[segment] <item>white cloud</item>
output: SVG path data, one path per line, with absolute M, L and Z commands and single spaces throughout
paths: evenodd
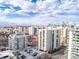
M 0 15 L 3 14 L 3 10 L 0 10 Z
M 29 19 L 28 18 L 24 19 L 26 18 L 18 18 L 14 20 L 8 20 L 6 21 L 14 22 L 15 22 L 15 23 L 19 21 L 19 23 L 32 23 L 32 24 L 36 22 L 38 24 L 43 23 L 47 24 L 45 23 L 52 23 L 58 21 L 59 22 L 64 21 L 68 21 L 69 19 L 68 20 L 69 16 L 74 17 L 73 16 L 75 17 L 71 19 L 74 19 L 75 21 L 76 17 L 77 16 L 71 15 L 66 16 L 68 15 L 59 15 L 59 13 L 64 13 L 64 12 L 69 14 L 73 13 L 77 13 L 79 11 L 75 9 L 79 9 L 79 3 L 78 5 L 79 1 L 77 0 L 78 1 L 74 3 L 73 1 L 72 3 L 72 0 L 71 1 L 67 0 L 63 0 L 63 3 L 61 4 L 58 3 L 57 0 L 49 0 L 41 1 L 37 1 L 37 3 L 35 4 L 31 2 L 23 0 L 9 0 L 9 4 L 13 5 L 14 6 L 18 6 L 22 8 L 22 10 L 17 11 L 10 9 L 5 9 L 4 14 L 5 12 L 5 14 L 14 12 L 14 13 L 18 14 L 25 15 L 29 12 L 32 12 L 37 13 L 38 11 L 39 14 Z M 0 11 L 1 14 L 3 12 L 1 11 Z
M 0 0 L 0 3 L 3 3 L 7 0 Z
M 13 13 L 16 11 L 12 9 L 5 9 L 4 12 L 4 14 Z
M 11 4 L 15 6 L 20 6 L 23 10 L 27 10 L 27 9 L 31 10 L 29 9 L 35 9 L 35 4 L 28 1 L 22 0 L 13 0 L 9 2 Z

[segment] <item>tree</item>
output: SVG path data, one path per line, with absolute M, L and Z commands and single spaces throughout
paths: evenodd
M 10 55 L 8 59 L 13 59 L 12 55 L 11 57 Z

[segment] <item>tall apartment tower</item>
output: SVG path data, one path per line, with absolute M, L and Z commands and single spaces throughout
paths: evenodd
M 47 28 L 42 28 L 38 30 L 38 47 L 39 49 L 44 51 L 48 51 L 52 50 L 52 31 L 50 30 L 45 29 Z
M 44 28 L 38 29 L 38 47 L 39 47 L 39 49 L 45 50 L 45 49 L 47 50 L 46 48 L 49 48 L 49 47 L 46 47 L 47 46 L 47 43 L 48 45 L 51 46 L 51 49 L 50 50 L 56 50 L 62 47 L 62 46 L 67 46 L 67 41 L 68 41 L 68 34 L 70 29 L 69 27 L 56 26 L 58 27 L 48 26 L 48 27 L 44 27 Z M 43 47 L 43 42 L 46 45 Z M 44 40 L 44 41 L 43 41 Z M 45 48 L 44 48 L 45 47 Z
M 51 29 L 47 28 L 42 28 L 38 30 L 38 48 L 45 51 L 52 51 L 60 48 L 61 44 L 60 43 L 60 31 L 56 29 L 53 29 L 49 28 Z
M 59 39 L 61 47 L 62 46 L 66 46 L 67 45 L 68 35 L 70 28 L 68 27 L 64 27 L 61 26 L 57 27 L 51 28 L 53 29 L 51 30 L 55 32 L 53 33 L 58 35 L 58 37 L 55 37 Z
M 23 34 L 25 33 L 19 32 L 16 33 L 9 36 L 9 42 L 8 40 L 9 44 L 9 48 L 12 49 L 23 49 L 27 47 L 27 39 L 25 35 Z
M 29 29 L 29 35 L 37 35 L 37 28 L 33 27 L 29 27 L 28 31 Z
M 60 30 L 56 29 L 53 29 L 52 32 L 52 49 L 55 50 L 59 49 L 61 46 L 60 42 L 61 42 L 60 32 L 61 34 Z
M 69 33 L 69 35 L 68 46 L 65 52 L 65 59 L 79 59 L 79 26 L 77 26 L 73 28 Z

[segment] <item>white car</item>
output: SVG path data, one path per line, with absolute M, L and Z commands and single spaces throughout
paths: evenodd
M 15 57 L 14 56 L 11 51 L 7 50 L 7 51 L 0 52 L 0 59 L 8 59 L 11 55 L 11 57 Z

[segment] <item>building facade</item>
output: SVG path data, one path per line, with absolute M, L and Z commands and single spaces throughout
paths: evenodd
M 70 28 L 68 26 L 62 27 L 64 26 L 56 26 L 58 27 L 53 27 L 49 28 L 48 26 L 48 29 L 50 29 L 55 33 L 53 34 L 57 34 L 59 36 L 57 37 L 55 38 L 59 38 L 60 42 L 61 47 L 62 46 L 66 46 L 67 44 L 68 35 Z
M 69 34 L 68 46 L 65 52 L 65 59 L 79 59 L 79 26 L 77 26 L 73 28 L 74 29 L 70 31 Z
M 27 39 L 25 35 L 23 34 L 25 33 L 19 32 L 16 33 L 9 36 L 9 48 L 12 49 L 22 49 L 27 47 Z
M 64 46 L 67 46 L 68 36 L 68 32 L 69 34 L 70 27 L 66 26 L 65 27 L 61 26 L 53 27 L 55 26 L 51 27 L 48 27 L 49 30 L 52 30 L 53 37 L 52 37 L 55 41 L 54 40 L 55 44 L 56 42 L 55 43 L 56 39 L 59 43 L 59 47 L 62 46 L 60 47 Z M 56 47 L 56 44 L 55 45 Z
M 68 33 L 69 33 L 69 30 L 70 28 L 66 26 L 66 27 L 63 27 L 63 26 L 57 26 L 58 27 L 48 26 L 48 27 L 40 28 L 40 29 L 38 29 L 38 47 L 43 50 L 46 50 L 44 49 L 43 45 L 46 44 L 47 47 L 47 43 L 48 45 L 51 46 L 51 50 L 55 50 L 61 48 L 62 46 L 67 46 L 67 41 L 68 41 Z M 43 41 L 44 39 L 45 41 Z M 43 43 L 45 43 L 43 44 Z M 46 42 L 47 41 L 47 42 Z
M 38 48 L 45 51 L 49 51 L 52 50 L 52 31 L 50 30 L 45 29 L 47 28 L 41 28 L 43 29 L 39 29 L 38 32 Z
M 67 27 L 65 27 L 59 26 L 61 27 L 57 27 L 53 29 L 58 31 L 58 35 L 60 40 L 60 45 L 62 46 L 66 46 L 67 44 L 68 37 L 69 29 L 71 28 Z
M 59 49 L 61 47 L 60 40 L 61 40 L 60 37 L 61 39 L 60 34 L 60 30 L 56 29 L 53 29 L 52 32 L 52 49 L 54 50 L 55 49 Z

